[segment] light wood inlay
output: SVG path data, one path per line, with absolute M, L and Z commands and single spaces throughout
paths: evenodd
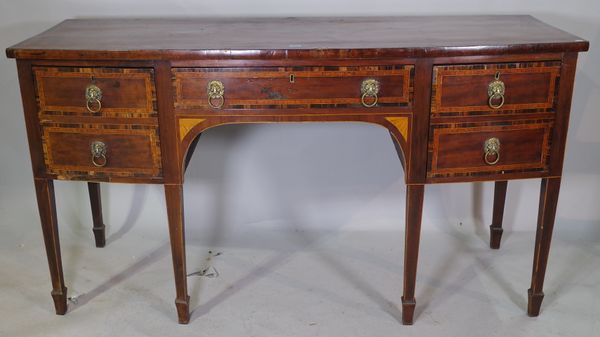
M 190 132 L 192 128 L 201 123 L 206 119 L 198 118 L 182 118 L 180 119 L 179 120 L 179 130 L 180 142 L 181 140 L 182 142 L 186 135 Z
M 403 136 L 404 140 L 408 142 L 408 132 L 409 118 L 407 117 L 386 117 L 386 121 L 387 120 L 396 127 L 402 136 Z

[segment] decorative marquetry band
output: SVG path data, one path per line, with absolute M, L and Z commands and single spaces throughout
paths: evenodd
M 184 141 L 183 140 L 190 131 L 197 125 L 203 122 L 206 119 L 196 118 L 180 118 L 179 121 L 179 131 L 180 141 Z
M 386 117 L 386 120 L 390 122 L 400 133 L 406 142 L 408 142 L 408 132 L 409 118 L 407 117 Z

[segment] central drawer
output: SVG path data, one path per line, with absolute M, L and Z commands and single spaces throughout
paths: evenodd
M 414 65 L 378 65 L 374 66 L 317 66 L 238 68 L 173 68 L 175 98 L 175 107 L 179 109 L 206 109 L 210 110 L 284 108 L 288 109 L 301 108 L 333 108 L 409 107 L 412 101 Z

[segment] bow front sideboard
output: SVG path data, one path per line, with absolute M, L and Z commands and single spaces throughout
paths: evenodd
M 541 187 L 537 229 L 527 311 L 530 316 L 538 316 L 544 294 L 542 290 L 557 205 L 578 53 L 588 49 L 588 42 L 529 16 L 435 16 L 427 17 L 313 18 L 210 18 L 82 19 L 68 20 L 6 50 L 7 56 L 16 59 L 38 205 L 52 283 L 52 294 L 57 315 L 67 313 L 67 290 L 63 277 L 53 183 L 54 179 L 88 181 L 93 218 L 93 231 L 98 248 L 105 245 L 105 228 L 102 217 L 99 183 L 164 184 L 176 289 L 176 306 L 180 324 L 189 322 L 182 188 L 186 167 L 202 131 L 221 125 L 238 123 L 361 122 L 377 124 L 388 129 L 403 167 L 406 186 L 405 242 L 402 322 L 412 324 L 415 305 L 415 282 L 425 184 L 433 183 L 495 181 L 495 188 L 490 237 L 490 248 L 499 249 L 507 182 L 514 179 L 541 178 Z

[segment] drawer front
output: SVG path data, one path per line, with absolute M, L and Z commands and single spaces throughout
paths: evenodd
M 175 107 L 181 109 L 206 109 L 215 110 L 219 108 L 226 109 L 283 108 L 330 108 L 334 107 L 363 108 L 362 100 L 368 105 L 377 106 L 404 107 L 409 106 L 412 100 L 412 91 L 413 65 L 397 65 L 394 66 L 298 67 L 230 68 L 174 68 Z M 210 81 L 218 81 L 222 84 L 223 95 L 209 101 L 208 89 Z M 363 96 L 363 83 L 368 80 L 377 87 L 377 93 Z
M 531 124 L 470 126 L 466 127 L 446 127 L 432 128 L 432 138 L 430 142 L 430 151 L 428 167 L 428 178 L 441 177 L 475 175 L 499 175 L 510 172 L 529 172 L 534 171 L 545 172 L 548 168 L 552 123 L 550 122 L 537 122 Z
M 445 116 L 459 116 L 537 112 L 553 112 L 558 91 L 560 71 L 560 61 L 551 62 L 536 62 L 458 65 L 445 65 L 435 66 L 433 72 L 433 86 L 431 110 L 432 115 Z M 491 86 L 502 92 L 494 94 Z
M 111 116 L 116 117 L 157 117 L 153 68 L 117 68 L 95 67 L 34 67 L 34 71 L 40 114 L 45 115 Z
M 129 129 L 125 126 L 119 126 L 115 125 L 100 129 L 95 125 L 88 127 L 74 127 L 70 128 L 57 126 L 44 125 L 42 138 L 45 161 L 48 173 L 58 175 L 60 179 L 74 179 L 90 177 L 100 178 L 105 177 L 158 177 L 162 176 L 160 150 L 157 133 L 157 128 L 151 126 L 145 129 Z

